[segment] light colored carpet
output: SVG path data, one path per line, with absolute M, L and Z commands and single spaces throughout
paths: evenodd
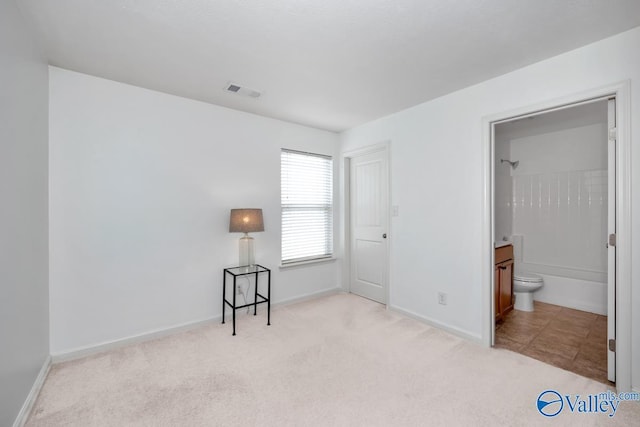
M 552 419 L 545 418 L 536 410 L 536 399 L 543 390 L 554 389 L 562 393 L 586 395 L 605 391 L 605 385 L 509 351 L 485 348 L 385 309 L 379 304 L 348 294 L 339 294 L 272 310 L 272 326 L 266 326 L 264 309 L 255 317 L 238 310 L 237 336 L 231 336 L 231 324 L 211 324 L 190 331 L 53 366 L 26 426 L 404 426 L 587 425 L 640 425 L 640 402 L 622 402 L 613 418 L 600 414 L 581 414 L 564 411 Z

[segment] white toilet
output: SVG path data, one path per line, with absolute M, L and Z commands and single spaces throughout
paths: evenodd
M 542 277 L 532 273 L 515 271 L 513 278 L 513 285 L 515 300 L 514 309 L 522 311 L 534 311 L 533 297 L 533 293 L 543 287 L 543 281 Z
M 522 311 L 534 311 L 533 298 L 533 293 L 543 287 L 543 280 L 541 276 L 521 270 L 521 266 L 523 261 L 523 235 L 512 235 L 511 239 L 513 243 L 514 255 L 514 266 L 513 287 L 515 300 L 514 309 Z

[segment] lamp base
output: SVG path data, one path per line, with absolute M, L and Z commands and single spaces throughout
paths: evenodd
M 255 264 L 254 253 L 254 239 L 246 234 L 239 240 L 239 266 L 250 266 Z

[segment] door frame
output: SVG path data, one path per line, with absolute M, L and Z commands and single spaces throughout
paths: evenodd
M 493 127 L 494 123 L 571 107 L 597 98 L 616 97 L 617 138 L 616 169 L 616 221 L 617 225 L 616 266 L 616 384 L 618 391 L 631 391 L 631 385 L 631 238 L 631 125 L 630 80 L 621 82 L 510 110 L 482 117 L 482 207 L 481 224 L 482 236 L 481 241 L 482 267 L 482 343 L 489 348 L 494 344 L 495 320 L 493 314 L 493 305 L 494 279 L 493 275 L 494 251 L 494 142 Z
M 379 143 L 347 151 L 341 153 L 341 167 L 342 195 L 341 199 L 344 207 L 341 211 L 341 216 L 340 220 L 344 231 L 341 236 L 342 243 L 344 264 L 342 271 L 342 289 L 347 292 L 351 292 L 351 210 L 350 206 L 351 184 L 350 180 L 351 170 L 351 159 L 363 155 L 382 152 L 385 157 L 387 164 L 387 221 L 386 227 L 388 236 L 387 241 L 387 252 L 385 262 L 385 277 L 386 285 L 384 306 L 388 308 L 390 305 L 390 264 L 391 244 L 393 236 L 391 228 L 391 202 L 392 198 L 391 181 L 391 141 L 384 141 Z

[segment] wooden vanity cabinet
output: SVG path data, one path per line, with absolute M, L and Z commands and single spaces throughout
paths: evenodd
M 514 264 L 513 255 L 513 245 L 508 245 L 495 249 L 494 291 L 495 305 L 495 312 L 496 320 L 500 319 L 513 308 L 513 268 Z

